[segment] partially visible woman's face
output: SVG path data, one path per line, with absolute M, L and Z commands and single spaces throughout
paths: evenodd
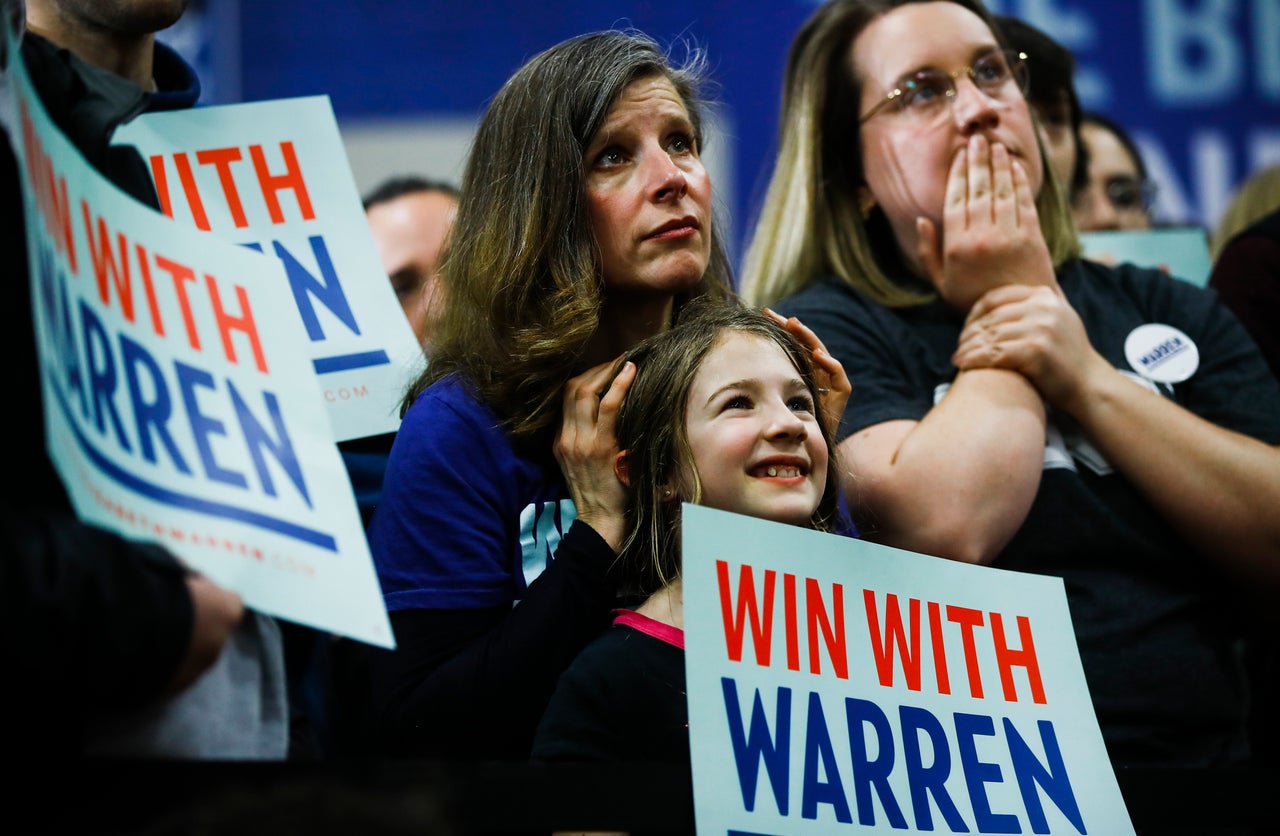
M 1070 194 L 1078 152 L 1076 135 L 1072 128 L 1070 100 L 1067 91 L 1059 90 L 1055 101 L 1034 105 L 1041 129 L 1041 133 L 1048 156 L 1048 165 L 1053 171 L 1064 194 Z
M 731 331 L 724 334 L 700 365 L 690 389 L 685 417 L 688 440 L 703 489 L 700 505 L 795 525 L 807 524 L 823 497 L 829 453 L 817 421 L 813 398 L 795 366 L 779 344 L 763 337 Z M 689 498 L 690 484 L 680 485 L 681 497 Z
M 603 278 L 611 299 L 670 297 L 697 284 L 708 266 L 711 249 L 711 185 L 695 141 L 693 126 L 681 97 L 667 77 L 653 76 L 639 79 L 628 85 L 610 110 L 603 126 L 589 144 L 584 161 L 590 220 L 600 253 Z
M 1072 209 L 1078 229 L 1084 231 L 1149 229 L 1150 219 L 1143 195 L 1144 185 L 1137 165 L 1122 142 L 1107 127 L 1087 121 L 1081 126 L 1081 139 L 1087 151 L 1087 184 L 1081 192 L 1073 196 Z
M 887 106 L 860 126 L 866 189 L 889 219 L 903 257 L 918 269 L 916 217 L 927 217 L 941 231 L 943 204 L 951 161 L 973 133 L 983 133 L 991 143 L 1001 143 L 1024 168 L 1033 192 L 1038 194 L 1043 180 L 1042 162 L 1028 105 L 1014 82 L 998 96 L 985 95 L 964 70 L 1001 47 L 983 20 L 971 11 L 953 2 L 911 3 L 888 11 L 864 28 L 852 43 L 853 69 L 862 86 L 859 114 L 866 114 L 906 77 L 925 68 L 955 74 L 956 94 L 950 105 L 941 109 L 936 120 L 921 122 L 907 111 Z

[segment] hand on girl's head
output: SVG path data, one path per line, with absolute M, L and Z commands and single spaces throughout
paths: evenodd
M 562 420 L 553 451 L 572 493 L 579 519 L 590 525 L 617 551 L 625 534 L 626 489 L 615 475 L 614 462 L 620 450 L 616 440 L 616 424 L 618 412 L 636 372 L 635 364 L 627 361 L 616 375 L 617 359 L 598 365 L 569 380 L 564 387 Z
M 957 152 L 949 169 L 941 236 L 932 222 L 922 217 L 917 220 L 920 262 L 942 298 L 958 310 L 967 311 L 982 294 L 994 287 L 1010 284 L 1057 286 L 1052 261 L 1042 233 L 1031 185 L 1021 161 L 1012 157 L 1002 143 L 991 143 L 980 133 L 970 137 L 966 147 Z
M 852 390 L 851 383 L 841 363 L 826 350 L 825 346 L 817 335 L 795 317 L 786 318 L 766 307 L 763 312 L 793 335 L 810 353 L 816 383 L 821 397 L 823 412 L 829 431 L 834 433 L 839 424 Z

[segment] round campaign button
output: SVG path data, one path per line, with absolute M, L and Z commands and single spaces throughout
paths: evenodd
M 1137 327 L 1127 337 L 1125 343 L 1125 355 L 1131 367 L 1141 376 L 1154 381 L 1168 383 L 1178 383 L 1186 380 L 1194 374 L 1199 364 L 1199 355 L 1197 346 L 1185 333 L 1169 325 L 1152 323 Z

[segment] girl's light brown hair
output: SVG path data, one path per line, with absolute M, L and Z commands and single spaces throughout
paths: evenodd
M 797 369 L 814 403 L 817 422 L 830 455 L 822 499 L 809 522 L 812 528 L 828 531 L 836 526 L 839 492 L 835 444 L 826 420 L 809 353 L 790 333 L 756 309 L 738 305 L 696 303 L 687 308 L 680 326 L 636 344 L 623 359 L 636 363 L 637 371 L 619 414 L 616 434 L 619 448 L 627 451 L 630 487 L 626 513 L 628 534 L 617 561 L 618 576 L 629 593 L 648 596 L 680 576 L 681 501 L 699 503 L 702 490 L 687 435 L 686 412 L 693 381 L 703 361 L 728 333 L 748 334 L 778 344 Z M 694 474 L 690 495 L 665 497 L 662 488 L 674 484 L 681 473 Z

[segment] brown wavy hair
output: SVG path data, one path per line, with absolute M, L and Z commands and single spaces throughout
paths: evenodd
M 584 153 L 615 102 L 630 82 L 659 75 L 671 81 L 689 113 L 699 150 L 703 143 L 702 103 L 698 93 L 706 58 L 700 49 L 689 47 L 686 61 L 677 67 L 651 37 L 632 30 L 610 30 L 571 38 L 531 58 L 506 82 L 489 105 L 476 133 L 461 183 L 461 197 L 453 230 L 439 270 L 447 300 L 425 371 L 410 385 L 401 404 L 401 415 L 428 386 L 450 374 L 461 373 L 517 439 L 548 430 L 559 417 L 562 385 L 585 369 L 582 353 L 598 326 L 603 288 L 598 251 L 586 210 Z M 675 299 L 675 319 L 688 300 L 705 295 L 724 300 L 732 294 L 730 267 L 718 235 L 713 232 L 710 262 L 699 284 Z

